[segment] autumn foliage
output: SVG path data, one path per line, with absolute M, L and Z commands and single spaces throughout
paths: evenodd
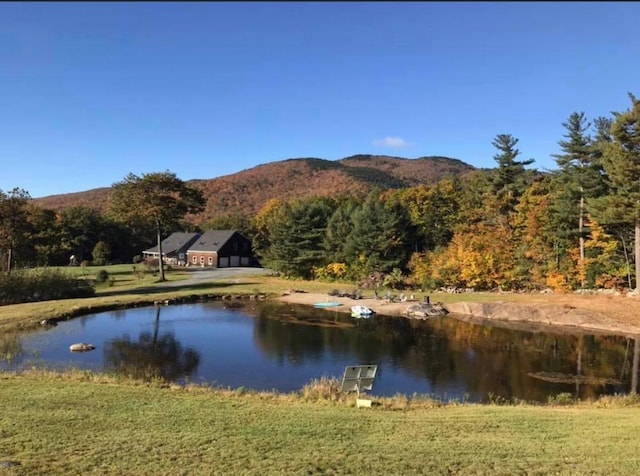
M 327 280 L 359 282 L 378 272 L 392 277 L 394 287 L 494 290 L 553 290 L 559 292 L 596 288 L 633 289 L 640 267 L 640 148 L 640 101 L 630 95 L 633 106 L 627 111 L 588 121 L 583 113 L 572 113 L 563 125 L 567 133 L 558 141 L 557 170 L 541 172 L 533 168 L 534 160 L 521 155 L 518 139 L 506 133 L 497 134 L 492 143 L 496 147 L 495 169 L 476 169 L 458 160 L 441 157 L 410 159 L 382 156 L 359 155 L 335 161 L 314 158 L 292 159 L 266 164 L 228 176 L 185 182 L 204 196 L 204 208 L 171 225 L 194 232 L 213 225 L 238 229 L 252 239 L 257 260 L 285 276 Z M 113 223 L 104 213 L 114 190 L 101 189 L 77 194 L 30 200 L 27 221 L 12 233 L 8 223 L 0 233 L 6 248 L 20 265 L 55 264 L 71 252 L 83 257 L 100 242 L 116 259 L 129 260 L 154 239 L 142 222 Z M 99 216 L 86 212 L 86 208 L 96 209 Z

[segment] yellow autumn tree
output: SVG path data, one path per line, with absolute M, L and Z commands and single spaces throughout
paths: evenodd
M 601 225 L 591 219 L 585 225 L 590 228 L 590 233 L 584 244 L 585 250 L 585 259 L 582 260 L 583 266 L 580 266 L 579 254 L 574 258 L 578 260 L 578 274 L 577 278 L 586 282 L 596 287 L 611 287 L 615 286 L 617 282 L 622 281 L 627 273 L 623 266 L 616 266 L 617 261 L 616 257 L 618 250 L 618 242 L 614 237 L 606 233 Z
M 490 226 L 483 224 L 476 224 L 467 230 L 456 233 L 448 246 L 440 253 L 434 256 L 431 265 L 432 273 L 435 279 L 440 280 L 447 286 L 459 286 L 476 289 L 511 288 L 515 281 L 514 270 L 515 264 L 513 234 L 511 228 L 506 226 Z
M 517 245 L 516 253 L 519 268 L 526 275 L 529 286 L 548 286 L 547 276 L 555 267 L 553 233 L 549 233 L 550 225 L 548 212 L 551 200 L 549 181 L 542 180 L 534 183 L 527 189 L 521 198 L 512 219 Z

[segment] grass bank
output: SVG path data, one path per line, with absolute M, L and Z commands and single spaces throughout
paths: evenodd
M 96 296 L 88 298 L 52 300 L 0 306 L 0 333 L 16 332 L 37 327 L 43 319 L 63 319 L 105 310 L 152 304 L 156 301 L 162 301 L 192 296 L 224 295 L 261 293 L 269 295 L 280 294 L 293 285 L 294 282 L 266 276 L 246 276 L 241 279 L 224 279 L 193 282 L 188 279 L 193 276 L 188 270 L 177 268 L 166 273 L 167 283 L 159 283 L 156 276 L 151 273 L 142 273 L 139 264 L 135 270 L 132 265 L 118 265 L 114 266 L 83 268 L 79 267 L 69 268 L 69 273 L 92 280 L 98 272 L 103 269 L 109 273 L 110 281 L 96 285 Z
M 497 475 L 530 474 L 637 474 L 640 469 L 640 440 L 635 433 L 640 423 L 638 398 L 609 399 L 567 407 L 523 405 L 514 406 L 441 404 L 397 398 L 384 400 L 382 405 L 357 409 L 352 399 L 346 401 L 316 400 L 312 391 L 286 395 L 210 389 L 198 387 L 186 388 L 119 381 L 93 374 L 0 373 L 0 461 L 20 463 L 8 470 L 7 474 L 43 475 L 60 474 L 176 475 L 209 474 L 485 474 Z

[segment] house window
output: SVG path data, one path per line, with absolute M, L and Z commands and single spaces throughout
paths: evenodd
M 200 263 L 203 264 L 204 264 L 204 256 L 200 256 Z
M 179 259 L 182 260 L 184 259 L 184 253 L 179 253 Z
M 197 264 L 197 257 L 195 256 L 193 256 L 192 260 L 193 264 Z
M 213 258 L 214 257 L 210 256 L 208 258 L 208 264 L 211 265 L 213 264 Z

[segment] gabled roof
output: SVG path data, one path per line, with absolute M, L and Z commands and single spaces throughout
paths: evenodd
M 188 246 L 201 235 L 198 233 L 193 233 L 175 232 L 162 241 L 162 250 L 164 255 L 173 253 L 182 248 Z M 158 253 L 157 245 L 144 251 L 144 253 Z
M 237 231 L 233 230 L 208 230 L 197 239 L 189 249 L 188 251 L 197 252 L 218 252 L 232 236 Z

